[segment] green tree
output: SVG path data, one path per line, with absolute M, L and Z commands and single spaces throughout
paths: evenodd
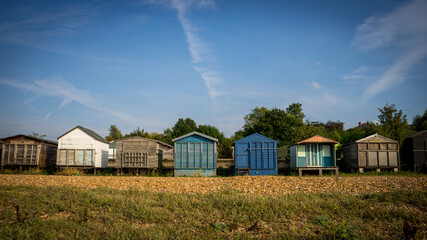
M 108 141 L 112 141 L 123 138 L 123 136 L 121 132 L 114 123 L 113 125 L 110 126 L 109 131 L 109 135 L 104 138 Z
M 413 120 L 413 129 L 416 131 L 420 131 L 427 130 L 427 108 L 422 116 L 418 115 L 415 116 Z
M 219 129 L 214 126 L 208 125 L 199 125 L 198 129 L 196 130 L 199 132 L 218 139 L 218 157 L 221 158 L 231 158 L 232 156 L 232 141 L 224 136 L 224 134 L 218 130 Z
M 199 125 L 196 131 L 200 132 L 201 133 L 212 137 L 217 138 L 219 143 L 224 143 L 225 139 L 225 137 L 223 133 L 218 130 L 219 129 L 214 126 L 210 125 L 205 124 L 207 125 Z
M 409 136 L 411 132 L 411 129 L 407 121 L 407 115 L 403 114 L 402 110 L 396 110 L 395 104 L 391 104 L 391 105 L 387 103 L 383 108 L 378 108 L 380 115 L 378 117 L 380 124 L 378 128 L 378 132 L 382 135 L 399 141 L 400 145 L 402 144 L 403 140 Z
M 173 140 L 172 134 L 172 130 L 169 128 L 165 129 L 164 129 L 162 141 L 168 144 L 173 145 L 172 138 Z
M 302 123 L 303 123 L 304 117 L 305 119 L 305 114 L 303 112 L 302 104 L 298 103 L 291 103 L 286 110 L 286 112 L 290 114 L 296 118 L 296 119 Z
M 265 113 L 267 113 L 269 110 L 265 107 L 257 107 L 250 111 L 252 111 L 252 112 L 244 116 L 244 126 L 243 128 L 247 131 L 249 131 L 249 129 L 252 129 L 255 123 L 257 123 L 260 119 L 264 117 Z
M 195 121 L 190 118 L 182 119 L 184 118 L 179 118 L 175 125 L 172 128 L 172 138 L 175 138 L 186 134 L 197 130 L 197 125 Z
M 378 132 L 378 126 L 374 123 L 369 121 L 364 124 L 360 126 L 348 129 L 347 130 L 342 132 L 341 137 L 340 143 L 343 144 L 350 143 L 365 137 L 369 136 Z
M 125 137 L 132 137 L 136 136 L 148 138 L 149 137 L 149 133 L 147 132 L 145 132 L 145 130 L 140 128 L 139 126 L 138 128 L 134 130 L 128 134 L 125 135 Z
M 252 112 L 244 117 L 245 124 L 243 128 L 243 135 L 246 136 L 257 132 L 268 137 L 279 141 L 279 146 L 287 145 L 291 145 L 298 141 L 302 140 L 302 139 L 306 133 L 306 127 L 303 121 L 304 115 L 301 104 L 297 103 L 292 103 L 287 109 L 287 111 L 275 107 L 271 109 L 268 109 L 264 107 L 258 107 L 252 110 Z

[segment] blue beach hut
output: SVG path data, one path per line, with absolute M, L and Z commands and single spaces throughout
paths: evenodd
M 235 175 L 242 175 L 246 174 L 251 175 L 278 175 L 277 158 L 277 145 L 278 141 L 269 138 L 257 133 L 255 133 L 244 138 L 234 141 L 235 170 Z
M 175 168 L 174 172 L 174 176 L 216 176 L 217 160 L 217 147 L 218 139 L 206 135 L 195 131 L 171 140 L 174 142 L 174 149 L 175 153 L 174 158 L 174 164 Z
M 318 135 L 299 142 L 295 145 L 290 148 L 290 169 L 299 169 L 299 175 L 302 175 L 302 170 L 315 170 L 319 171 L 320 176 L 324 170 L 330 170 L 335 171 L 336 175 L 338 172 L 338 167 L 336 167 L 336 158 L 335 145 L 337 142 L 333 140 Z

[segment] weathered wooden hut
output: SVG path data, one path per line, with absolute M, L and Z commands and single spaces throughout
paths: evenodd
M 402 148 L 402 164 L 404 164 L 406 169 L 411 170 L 417 172 L 427 172 L 427 130 L 417 132 L 413 134 L 409 137 L 404 140 Z
M 175 158 L 174 167 L 175 165 L 174 176 L 212 176 L 216 175 L 217 159 L 217 145 L 218 141 L 217 139 L 198 132 L 192 132 L 172 140 L 174 142 Z
M 87 168 L 91 169 L 104 168 L 108 166 L 108 160 L 109 142 L 92 130 L 79 126 L 77 126 L 70 130 L 58 138 L 58 146 L 57 167 L 66 167 Z
M 22 167 L 35 167 L 39 168 L 42 167 L 55 166 L 56 162 L 57 142 L 46 140 L 24 135 L 19 135 L 3 138 L 1 158 L 1 168 L 6 167 L 18 167 L 22 170 Z
M 381 171 L 381 169 L 392 169 L 397 171 L 399 166 L 399 145 L 397 141 L 377 134 L 369 136 L 350 143 L 343 145 L 344 164 L 347 170 L 358 170 L 363 173 L 365 169 L 376 169 L 377 171 Z
M 150 169 L 154 169 L 162 166 L 162 161 L 165 156 L 167 159 L 172 158 L 173 154 L 173 147 L 170 145 L 160 141 L 152 139 L 136 136 L 133 137 L 130 137 L 116 140 L 116 159 L 115 164 L 116 168 L 131 168 Z
M 338 167 L 336 167 L 336 154 L 335 147 L 336 141 L 317 135 L 315 136 L 299 142 L 295 145 L 290 148 L 290 169 L 298 169 L 300 177 L 303 171 L 310 170 L 315 170 L 319 172 L 319 175 L 322 175 L 323 171 L 333 171 L 338 175 Z
M 269 138 L 257 133 L 255 133 L 244 138 L 234 141 L 235 171 L 235 175 L 278 175 L 277 154 L 277 145 L 278 141 Z

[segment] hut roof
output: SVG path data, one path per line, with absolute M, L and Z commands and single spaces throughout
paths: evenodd
M 360 139 L 354 142 L 367 142 L 371 141 L 380 142 L 388 142 L 397 143 L 398 141 L 385 137 L 376 133 L 376 134 L 371 135 L 364 138 Z
M 193 135 L 197 135 L 202 137 L 213 141 L 218 142 L 218 139 L 212 137 L 198 132 L 196 131 L 192 131 L 194 132 L 191 132 L 182 136 L 178 137 L 174 139 L 171 140 L 174 142 L 182 139 Z
M 130 136 L 132 137 L 128 137 L 115 140 L 114 142 L 127 140 L 128 139 L 136 138 L 141 139 L 145 139 L 145 140 L 157 142 L 158 144 L 172 148 L 174 147 L 170 145 L 161 141 L 155 139 L 147 138 L 139 136 Z M 115 148 L 115 143 L 114 146 Z
M 278 143 L 279 142 L 275 140 L 262 135 L 258 133 L 255 133 L 240 139 L 233 142 L 233 144 L 243 142 L 247 142 L 248 140 L 257 139 L 263 139 L 263 140 L 271 142 L 271 141 L 274 142 Z
M 423 131 L 416 132 L 410 135 L 409 137 L 411 138 L 416 137 L 423 134 L 427 133 L 427 130 L 423 130 Z
M 110 143 L 94 131 L 83 127 L 79 125 L 75 127 L 62 135 L 58 137 L 58 139 L 69 133 L 77 128 L 81 130 L 91 137 L 98 141 L 109 144 Z
M 317 135 L 310 138 L 304 140 L 297 143 L 297 145 L 301 144 L 310 143 L 331 143 L 335 144 L 339 143 L 335 141 L 318 135 Z
M 18 135 L 11 136 L 4 138 L 0 139 L 2 141 L 3 141 L 14 138 L 24 138 L 31 139 L 37 141 L 53 144 L 57 145 L 58 144 L 57 142 L 44 139 L 42 139 L 26 135 L 22 134 L 18 134 Z

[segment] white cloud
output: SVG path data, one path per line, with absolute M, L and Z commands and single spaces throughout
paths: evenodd
M 316 89 L 320 89 L 321 87 L 322 86 L 318 83 L 314 81 L 311 83 L 311 86 Z
M 12 80 L 0 79 L 0 84 L 11 86 L 21 89 L 27 92 L 34 92 L 42 96 L 49 96 L 63 99 L 57 110 L 61 109 L 68 104 L 72 102 L 76 102 L 82 105 L 95 110 L 111 116 L 117 117 L 117 118 L 126 122 L 134 124 L 138 126 L 142 124 L 146 124 L 147 122 L 119 109 L 112 108 L 108 104 L 109 102 L 101 95 L 94 96 L 85 90 L 76 88 L 70 83 L 64 80 L 59 76 L 58 76 L 36 81 L 32 84 L 28 84 Z M 51 117 L 52 113 L 50 113 L 44 118 L 45 121 Z M 149 124 L 156 125 L 156 124 L 149 123 Z
M 388 47 L 392 47 L 400 53 L 399 56 L 385 73 L 376 81 L 367 87 L 363 96 L 365 100 L 369 99 L 382 92 L 388 90 L 405 82 L 406 75 L 412 68 L 418 62 L 427 57 L 427 1 L 417 0 L 408 4 L 398 7 L 391 12 L 382 16 L 373 16 L 365 19 L 364 23 L 357 26 L 354 40 L 354 44 L 358 47 L 367 51 L 371 51 L 379 48 Z
M 214 58 L 214 57 L 208 44 L 203 41 L 200 37 L 198 33 L 198 29 L 194 27 L 187 15 L 193 6 L 201 8 L 215 8 L 215 2 L 210 0 L 193 1 L 175 0 L 171 0 L 171 5 L 177 10 L 178 14 L 178 18 L 180 22 L 183 27 L 188 45 L 188 48 L 191 54 L 193 61 L 194 65 L 194 69 L 199 73 L 203 80 L 208 90 L 208 93 L 213 104 L 217 105 L 215 100 L 218 95 L 220 95 L 216 87 L 219 83 L 223 82 L 223 79 L 218 71 L 210 66 L 206 66 L 206 63 L 211 62 Z

